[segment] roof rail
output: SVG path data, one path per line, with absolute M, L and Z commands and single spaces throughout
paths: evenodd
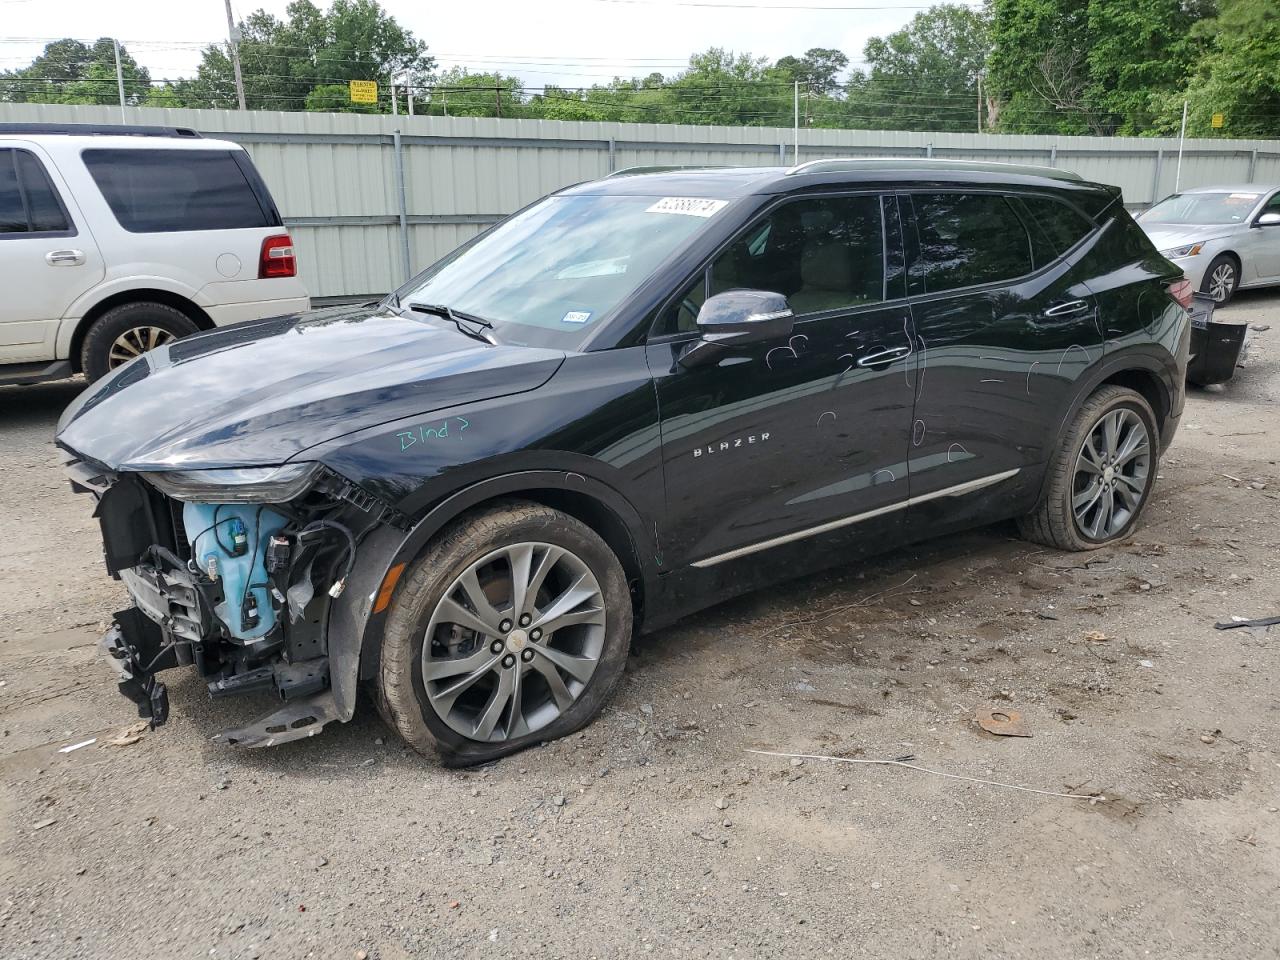
M 202 134 L 191 128 L 171 126 L 77 123 L 13 123 L 0 123 L 0 135 L 56 135 L 79 136 L 123 136 L 201 138 Z
M 905 169 L 944 169 L 985 171 L 1000 171 L 1071 180 L 1083 180 L 1080 176 L 1072 171 L 1052 167 L 991 161 L 935 158 L 912 157 L 834 158 L 813 160 L 789 168 L 786 172 L 788 176 L 808 173 L 831 172 L 851 172 L 883 165 L 889 163 L 900 165 Z
M 621 176 L 627 176 L 654 173 L 715 169 L 727 169 L 729 165 L 705 164 L 698 164 L 694 165 L 653 165 L 628 167 L 607 174 L 605 179 Z

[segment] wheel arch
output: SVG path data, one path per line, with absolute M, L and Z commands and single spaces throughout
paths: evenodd
M 1077 394 L 1058 424 L 1054 440 L 1054 451 L 1060 446 L 1081 408 L 1094 393 L 1104 386 L 1113 385 L 1135 390 L 1148 402 L 1156 416 L 1157 428 L 1161 433 L 1159 443 L 1163 449 L 1164 432 L 1172 412 L 1173 404 L 1172 392 L 1164 374 L 1167 368 L 1156 358 L 1145 353 L 1131 353 L 1105 358 Z M 1049 481 L 1049 473 L 1047 468 L 1040 479 L 1037 504 L 1044 498 Z
M 363 546 L 350 587 L 338 599 L 330 617 L 328 635 L 331 676 L 340 718 L 347 720 L 353 715 L 358 681 L 376 676 L 389 603 L 402 574 L 441 529 L 468 514 L 505 500 L 526 500 L 552 507 L 581 520 L 602 536 L 622 564 L 631 592 L 636 624 L 643 622 L 646 598 L 656 595 L 656 549 L 637 510 L 622 494 L 603 481 L 577 473 L 539 469 L 483 480 L 441 498 L 406 532 L 385 525 Z M 383 602 L 379 598 L 390 575 L 393 586 Z
M 212 319 L 200 306 L 182 295 L 161 289 L 143 287 L 117 292 L 96 303 L 87 310 L 76 327 L 71 339 L 68 357 L 75 372 L 82 372 L 82 346 L 88 331 L 99 318 L 108 311 L 118 306 L 133 303 L 155 302 L 171 307 L 183 313 L 201 330 L 213 329 L 215 325 Z

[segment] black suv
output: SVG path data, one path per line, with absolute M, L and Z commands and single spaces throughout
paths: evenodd
M 378 304 L 271 319 L 198 335 L 148 353 L 91 388 L 66 411 L 56 437 L 76 486 L 97 496 L 108 570 L 125 582 L 134 602 L 103 640 L 126 693 L 158 724 L 169 707 L 157 670 L 193 663 L 215 696 L 266 688 L 284 700 L 278 712 L 222 738 L 251 746 L 290 741 L 352 716 L 360 681 L 369 681 L 386 720 L 413 746 L 453 764 L 476 763 L 578 729 L 598 713 L 622 671 L 631 637 L 734 594 L 926 537 L 1016 516 L 1026 537 L 1061 549 L 1089 549 L 1128 536 L 1145 504 L 1183 407 L 1191 289 L 1124 211 L 1119 191 L 1050 169 L 948 161 L 819 161 L 792 168 L 638 171 L 567 189 L 521 210 L 419 275 Z

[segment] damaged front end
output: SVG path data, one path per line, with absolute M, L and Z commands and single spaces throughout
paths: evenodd
M 76 490 L 94 494 L 108 572 L 125 584 L 134 605 L 118 613 L 100 645 L 118 673 L 120 689 L 155 726 L 166 722 L 169 698 L 159 671 L 189 664 L 206 680 L 211 698 L 255 691 L 273 691 L 285 705 L 253 725 L 219 734 L 221 741 L 249 746 L 266 746 L 314 735 L 331 719 L 349 720 L 354 692 L 345 689 L 341 704 L 335 700 L 330 624 L 369 533 L 387 527 L 400 528 L 404 522 L 393 510 L 318 463 L 295 463 L 282 466 L 163 472 L 112 472 L 71 452 L 66 466 Z M 347 643 L 340 656 L 358 659 L 358 644 Z M 354 676 L 353 664 L 345 664 L 343 674 Z

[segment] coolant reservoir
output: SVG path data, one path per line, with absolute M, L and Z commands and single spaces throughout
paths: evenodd
M 223 601 L 215 606 L 214 613 L 234 638 L 247 641 L 262 637 L 273 628 L 276 619 L 269 591 L 265 559 L 269 538 L 287 525 L 288 519 L 275 511 L 252 504 L 220 504 L 186 503 L 183 508 L 183 523 L 196 565 L 207 573 L 215 572 L 222 588 Z

